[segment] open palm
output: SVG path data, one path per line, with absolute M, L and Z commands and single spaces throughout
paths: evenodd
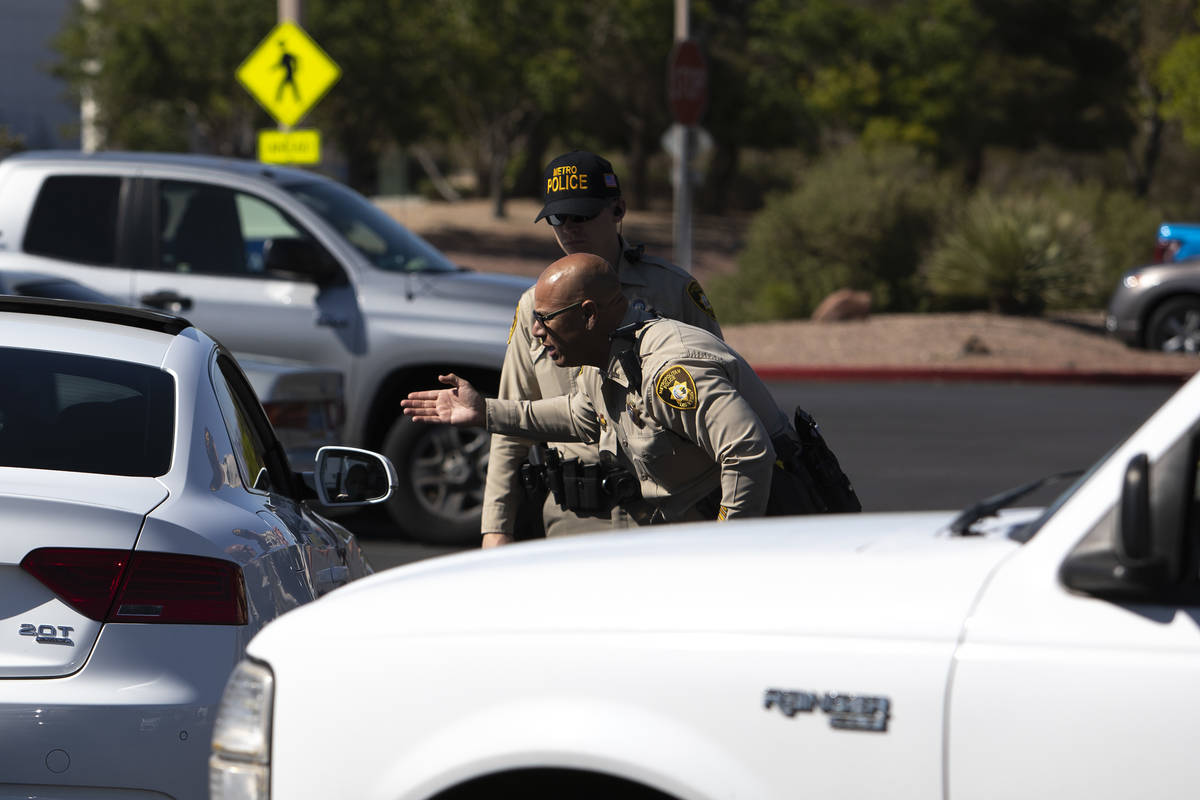
M 412 392 L 401 403 L 403 413 L 416 421 L 464 426 L 483 426 L 485 419 L 485 406 L 483 398 L 470 383 L 453 374 L 437 376 L 440 382 L 453 388 Z

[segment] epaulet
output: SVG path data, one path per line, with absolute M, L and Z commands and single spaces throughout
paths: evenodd
M 644 246 L 627 249 L 624 253 L 626 260 L 633 264 L 640 264 L 651 265 L 668 271 L 681 278 L 691 279 L 691 274 L 680 267 L 664 259 L 648 255 L 643 252 Z

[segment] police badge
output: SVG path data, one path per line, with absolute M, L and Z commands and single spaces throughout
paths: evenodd
M 683 366 L 677 365 L 665 370 L 657 380 L 655 390 L 660 399 L 668 405 L 681 410 L 694 410 L 697 406 L 697 393 L 694 381 L 689 372 Z

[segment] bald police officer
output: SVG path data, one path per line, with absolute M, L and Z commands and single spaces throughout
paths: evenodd
M 483 400 L 470 384 L 452 375 L 439 378 L 453 388 L 412 393 L 402 403 L 405 413 L 419 421 L 482 425 L 494 432 L 523 435 L 544 440 L 576 440 L 597 444 L 604 460 L 630 466 L 640 488 L 641 499 L 626 504 L 640 522 L 668 522 L 758 516 L 767 513 L 800 513 L 816 510 L 775 477 L 778 450 L 795 448 L 796 434 L 762 382 L 742 358 L 717 337 L 693 326 L 653 316 L 629 303 L 614 271 L 600 256 L 576 254 L 558 260 L 543 272 L 534 288 L 533 334 L 542 344 L 544 356 L 559 367 L 576 367 L 575 389 L 571 394 L 533 401 Z
M 687 322 L 720 336 L 721 332 L 711 305 L 697 281 L 686 271 L 665 261 L 647 256 L 623 239 L 620 229 L 626 210 L 617 176 L 608 160 L 587 151 L 573 151 L 553 159 L 544 170 L 544 206 L 535 220 L 547 219 L 564 254 L 589 253 L 599 256 L 615 268 L 623 292 L 633 307 Z M 533 400 L 569 394 L 575 390 L 574 371 L 555 365 L 540 340 L 532 335 L 533 289 L 520 299 L 509 338 L 499 391 L 499 398 Z M 520 468 L 529 454 L 530 439 L 513 435 L 492 436 L 481 524 L 484 548 L 512 541 L 520 505 L 527 501 L 519 479 Z M 544 527 L 550 536 L 604 529 L 625 524 L 622 515 L 604 511 L 565 511 L 549 496 L 542 511 Z M 555 444 L 566 458 L 577 458 L 586 463 L 597 463 L 600 455 L 595 445 L 577 442 Z

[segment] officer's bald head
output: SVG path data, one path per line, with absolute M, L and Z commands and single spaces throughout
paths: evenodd
M 538 279 L 534 292 L 535 323 L 531 333 L 543 341 L 555 363 L 561 366 L 587 364 L 602 366 L 607 359 L 610 346 L 608 335 L 620 325 L 628 304 L 621 290 L 620 282 L 615 271 L 605 259 L 593 254 L 575 253 L 564 257 L 548 266 Z
M 592 300 L 598 303 L 608 303 L 621 292 L 619 280 L 616 273 L 606 260 L 596 255 L 584 253 L 579 253 L 566 256 L 554 262 L 545 269 L 539 278 L 535 290 L 535 302 L 539 310 L 551 310 L 577 301 Z

